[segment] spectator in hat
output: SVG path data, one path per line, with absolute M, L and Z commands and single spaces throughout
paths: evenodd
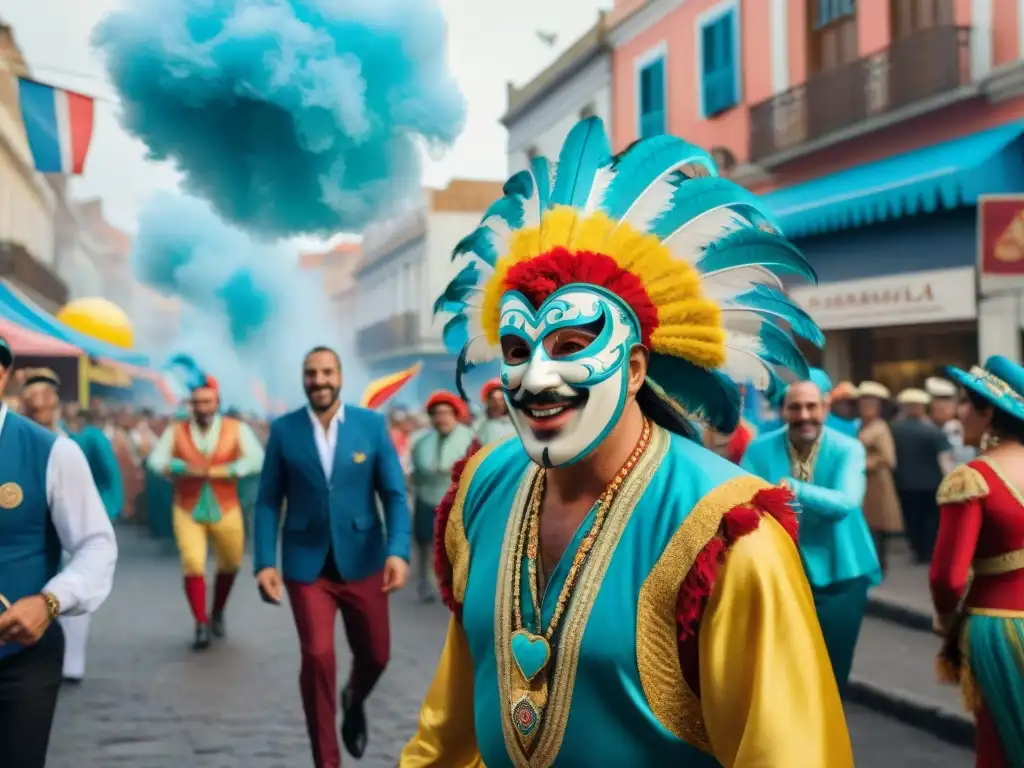
M 857 403 L 861 424 L 858 436 L 865 449 L 867 482 L 863 508 L 865 517 L 874 537 L 880 565 L 884 576 L 887 566 L 886 554 L 888 538 L 903 531 L 902 516 L 893 474 L 897 464 L 894 441 L 890 427 L 884 417 L 884 411 L 891 398 L 891 393 L 884 385 L 873 381 L 864 381 L 857 387 L 858 397 Z
M 842 381 L 837 384 L 832 391 L 829 400 L 830 411 L 825 425 L 850 437 L 857 437 L 861 423 L 858 417 L 857 402 L 857 391 L 852 382 Z
M 932 397 L 928 412 L 931 419 L 944 433 L 951 446 L 953 458 L 957 467 L 973 459 L 977 454 L 976 449 L 966 444 L 963 426 L 957 416 L 959 388 L 950 380 L 939 377 L 928 377 L 925 382 L 925 391 Z
M 900 392 L 896 399 L 900 407 L 901 418 L 894 420 L 890 426 L 896 453 L 896 461 L 894 477 L 907 537 L 917 562 L 921 564 L 930 562 L 938 529 L 938 508 L 935 495 L 944 475 L 954 467 L 951 447 L 943 431 L 927 417 L 927 408 L 932 398 L 923 389 L 909 388 Z

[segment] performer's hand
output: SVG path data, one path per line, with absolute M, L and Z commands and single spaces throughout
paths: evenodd
M 196 464 L 188 464 L 185 471 L 188 476 L 198 478 L 206 478 L 209 474 L 209 470 L 204 466 Z
M 383 581 L 382 592 L 389 593 L 398 590 L 404 587 L 407 581 L 409 569 L 409 565 L 403 558 L 396 556 L 391 556 L 386 559 L 383 574 Z
M 42 636 L 51 623 L 46 600 L 42 595 L 31 595 L 17 601 L 7 610 L 0 615 L 0 645 L 18 643 L 25 646 L 30 646 L 36 643 Z
M 283 597 L 283 583 L 280 574 L 276 568 L 268 567 L 261 570 L 257 573 L 256 578 L 261 598 L 268 603 L 279 605 Z

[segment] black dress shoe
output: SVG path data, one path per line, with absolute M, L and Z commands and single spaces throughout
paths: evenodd
M 225 635 L 225 629 L 224 616 L 222 612 L 217 612 L 212 615 L 211 630 L 214 637 L 219 638 L 223 638 Z
M 195 632 L 195 636 L 193 645 L 193 649 L 197 651 L 203 650 L 209 647 L 211 641 L 211 637 L 209 625 L 204 623 L 196 624 Z
M 359 759 L 364 755 L 367 744 L 367 722 L 363 702 L 353 703 L 351 692 L 347 687 L 342 695 L 341 703 L 343 711 L 343 718 L 341 732 L 342 740 L 347 751 L 355 758 Z
M 65 676 L 63 679 L 63 685 L 77 686 L 82 684 L 83 678 L 79 677 L 75 677 Z

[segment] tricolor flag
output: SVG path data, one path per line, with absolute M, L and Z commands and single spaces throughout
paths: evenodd
M 39 173 L 82 174 L 93 132 L 94 112 L 94 98 L 24 78 L 18 77 L 19 101 L 29 145 L 34 159 L 35 168 Z
M 363 394 L 361 402 L 362 407 L 372 409 L 378 409 L 382 407 L 393 397 L 411 380 L 416 376 L 422 367 L 422 363 L 417 363 L 409 368 L 380 378 L 368 384 Z

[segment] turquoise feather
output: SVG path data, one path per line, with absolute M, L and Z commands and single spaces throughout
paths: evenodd
M 744 188 L 726 179 L 718 177 L 701 177 L 688 180 L 679 185 L 672 197 L 669 206 L 650 226 L 651 233 L 664 240 L 691 221 L 713 209 L 722 207 L 739 208 L 737 212 L 751 219 L 749 212 L 741 209 L 751 209 L 775 226 L 774 222 L 755 196 Z
M 551 207 L 551 189 L 550 178 L 551 168 L 550 161 L 544 157 L 536 157 L 531 159 L 530 164 L 536 187 L 539 210 L 542 213 Z
M 485 221 L 492 216 L 496 216 L 504 220 L 511 230 L 518 229 L 523 226 L 524 216 L 524 202 L 522 197 L 507 195 L 500 198 L 490 205 L 481 220 Z
M 811 317 L 801 308 L 795 304 L 783 293 L 769 286 L 758 285 L 749 291 L 735 297 L 734 302 L 738 305 L 756 312 L 776 316 L 782 319 L 790 325 L 794 333 L 819 347 L 825 344 L 825 335 Z
M 441 296 L 435 301 L 434 308 L 435 314 L 444 311 L 453 311 L 444 307 L 448 306 L 457 306 L 464 309 L 467 305 L 466 299 L 477 290 L 481 279 L 481 272 L 477 264 L 471 262 L 463 267 L 455 277 L 449 282 Z
M 621 219 L 650 186 L 654 182 L 672 169 L 680 166 L 694 163 L 701 164 L 713 174 L 717 174 L 717 170 L 711 157 L 707 152 L 676 137 L 661 135 L 641 141 L 626 151 L 616 163 L 616 175 L 606 191 L 600 207 L 613 219 Z
M 534 189 L 533 176 L 529 171 L 519 171 L 508 179 L 503 186 L 503 194 L 507 196 L 512 195 L 516 195 L 528 200 L 532 197 Z
M 783 272 L 798 275 L 813 284 L 817 282 L 816 274 L 808 262 L 794 245 L 780 236 L 749 228 L 732 232 L 709 246 L 697 263 L 697 267 L 701 273 L 708 274 L 743 266 L 757 265 L 770 269 L 775 272 Z
M 790 370 L 801 380 L 806 380 L 810 374 L 806 359 L 789 334 L 775 326 L 772 322 L 767 321 L 760 327 L 760 337 L 764 352 L 763 357 L 773 363 L 781 366 Z
M 738 385 L 719 372 L 701 368 L 681 358 L 652 353 L 648 370 L 648 377 L 654 380 L 669 396 L 675 400 L 688 412 L 706 421 L 719 431 L 726 433 L 734 431 L 739 422 L 741 407 L 741 394 Z
M 458 357 L 456 365 L 456 371 L 455 382 L 458 393 L 463 400 L 468 403 L 470 400 L 464 386 L 463 380 L 464 374 L 474 366 L 467 361 L 467 348 L 463 347 Z
M 602 123 L 599 118 L 592 117 L 577 123 L 569 133 L 561 150 L 551 200 L 551 205 L 563 205 L 581 208 L 585 205 L 598 170 L 608 164 L 611 158 L 611 149 Z
M 452 261 L 464 254 L 471 253 L 478 257 L 489 266 L 494 267 L 499 257 L 497 250 L 494 246 L 492 240 L 494 233 L 487 227 L 479 227 L 457 242 L 452 254 Z
M 448 320 L 443 329 L 442 334 L 442 338 L 446 348 L 451 354 L 458 354 L 464 351 L 469 339 L 468 330 L 468 319 L 462 314 L 458 314 Z

